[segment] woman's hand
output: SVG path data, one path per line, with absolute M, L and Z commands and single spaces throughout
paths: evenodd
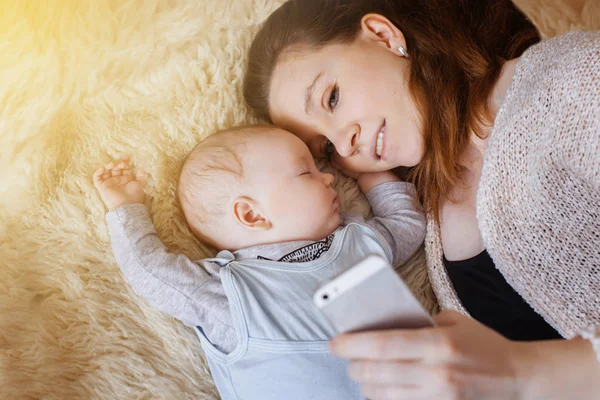
M 590 342 L 581 338 L 532 342 L 512 342 L 474 320 L 453 311 L 444 311 L 436 317 L 437 327 L 414 330 L 396 330 L 348 334 L 332 339 L 331 350 L 339 356 L 350 359 L 350 376 L 360 383 L 364 395 L 371 400 L 393 399 L 430 400 L 458 399 L 463 400 L 511 400 L 600 399 L 600 365 Z
M 445 311 L 435 317 L 438 327 L 414 330 L 396 330 L 360 333 L 343 335 L 334 339 L 331 344 L 332 351 L 339 356 L 351 359 L 350 376 L 360 383 L 364 395 L 371 400 L 394 399 L 421 399 L 442 400 L 446 399 L 477 400 L 492 399 L 505 400 L 520 399 L 522 389 L 515 364 L 515 347 L 513 343 L 473 319 L 453 311 Z

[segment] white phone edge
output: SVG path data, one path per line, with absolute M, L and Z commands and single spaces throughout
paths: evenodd
M 322 286 L 316 291 L 313 297 L 314 304 L 319 308 L 323 307 L 328 303 L 335 299 L 338 295 L 351 289 L 369 277 L 377 273 L 382 269 L 387 267 L 388 262 L 379 256 L 371 255 L 366 258 L 359 263 Z

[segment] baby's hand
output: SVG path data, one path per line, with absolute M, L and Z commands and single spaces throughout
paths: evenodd
M 364 173 L 360 174 L 357 178 L 357 182 L 359 187 L 362 192 L 366 194 L 369 190 L 376 186 L 383 183 L 397 181 L 401 180 L 391 171 L 382 171 L 380 172 L 374 172 Z
M 365 194 L 376 186 L 383 183 L 402 180 L 392 171 L 368 172 L 359 173 L 346 167 L 336 158 L 335 158 L 330 161 L 332 166 L 342 172 L 342 174 L 348 177 L 356 179 L 360 190 Z
M 146 173 L 140 169 L 137 170 L 134 176 L 130 168 L 128 157 L 124 157 L 121 161 L 113 162 L 96 170 L 93 176 L 94 185 L 98 190 L 103 201 L 110 211 L 126 204 L 139 203 L 144 203 L 145 194 L 144 189 L 147 179 Z

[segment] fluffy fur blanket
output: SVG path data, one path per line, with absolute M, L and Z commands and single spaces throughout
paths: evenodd
M 0 373 L 1 399 L 81 399 L 218 398 L 193 331 L 153 309 L 128 287 L 113 259 L 104 218 L 105 210 L 91 183 L 93 169 L 124 153 L 152 176 L 148 203 L 157 231 L 169 248 L 199 259 L 213 252 L 193 238 L 174 202 L 174 184 L 183 157 L 199 140 L 215 130 L 251 121 L 241 99 L 241 86 L 246 50 L 258 25 L 283 0 L 19 0 L 0 0 L 0 138 Z M 594 0 L 521 0 L 517 1 L 548 36 L 584 26 L 598 26 L 598 2 Z M 435 308 L 420 252 L 402 271 L 428 308 Z M 345 206 L 367 211 L 366 205 L 353 183 L 342 179 L 339 186 Z

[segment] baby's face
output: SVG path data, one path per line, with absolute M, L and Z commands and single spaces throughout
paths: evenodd
M 261 209 L 272 224 L 273 241 L 308 240 L 320 240 L 334 231 L 340 223 L 339 201 L 336 192 L 332 186 L 334 179 L 333 175 L 321 172 L 316 166 L 308 147 L 299 139 L 283 129 L 259 134 L 260 138 L 251 141 L 244 156 L 244 175 L 249 189 L 255 192 L 250 195 L 257 200 Z

